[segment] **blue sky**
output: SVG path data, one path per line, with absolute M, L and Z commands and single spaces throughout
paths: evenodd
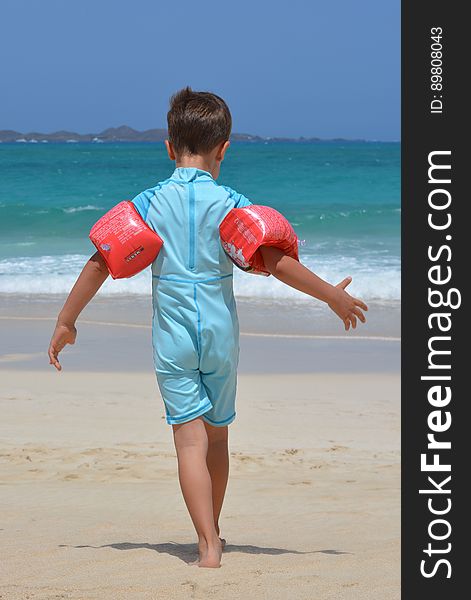
M 23 132 L 67 129 L 86 133 L 124 124 L 140 129 L 166 126 L 168 99 L 172 92 L 186 85 L 197 89 L 214 91 L 226 99 L 233 115 L 234 131 L 270 136 L 315 136 L 399 140 L 400 134 L 400 0 L 256 0 L 248 1 L 178 0 L 1 0 L 0 129 L 15 129 Z

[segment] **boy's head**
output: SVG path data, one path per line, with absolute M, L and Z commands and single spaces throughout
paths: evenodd
M 190 87 L 186 87 L 173 95 L 170 100 L 170 109 L 167 114 L 168 130 L 167 148 L 171 159 L 179 161 L 183 156 L 187 159 L 205 157 L 209 160 L 213 159 L 220 162 L 223 158 L 225 151 L 229 145 L 229 140 L 232 124 L 232 118 L 228 107 L 224 100 L 215 94 L 208 92 L 194 92 Z

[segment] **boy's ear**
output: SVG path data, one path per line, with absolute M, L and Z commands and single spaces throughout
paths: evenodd
M 176 156 L 174 151 L 172 143 L 167 139 L 165 140 L 165 144 L 170 160 L 174 161 L 176 160 Z
M 217 154 L 216 157 L 217 160 L 223 161 L 224 159 L 225 154 L 231 143 L 227 140 L 221 144 Z

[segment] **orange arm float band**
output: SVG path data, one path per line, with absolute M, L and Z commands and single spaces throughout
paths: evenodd
M 88 236 L 103 258 L 113 279 L 133 277 L 153 262 L 157 256 L 163 244 L 162 240 L 143 220 L 131 201 L 122 201 L 101 217 L 93 226 Z
M 246 207 L 231 209 L 219 226 L 220 234 L 222 244 L 225 251 L 234 264 L 243 270 L 254 274 L 271 275 L 265 266 L 259 247 L 263 245 L 277 247 L 294 259 L 299 260 L 298 249 L 298 239 L 292 227 L 283 215 L 274 209 L 267 206 L 251 205 Z

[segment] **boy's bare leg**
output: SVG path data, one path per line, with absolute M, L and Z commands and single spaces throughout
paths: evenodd
M 228 426 L 220 427 L 213 427 L 204 421 L 208 437 L 208 451 L 206 460 L 212 483 L 212 497 L 214 522 L 217 534 L 220 535 L 219 518 L 223 503 L 228 480 L 229 470 L 228 431 Z M 221 541 L 224 548 L 225 540 L 221 538 Z
M 206 460 L 208 448 L 208 438 L 203 420 L 199 417 L 191 421 L 173 426 L 174 441 L 177 454 L 179 480 L 185 502 L 198 535 L 199 559 L 195 564 L 201 567 L 220 567 L 222 544 L 215 529 L 212 496 L 212 484 Z

